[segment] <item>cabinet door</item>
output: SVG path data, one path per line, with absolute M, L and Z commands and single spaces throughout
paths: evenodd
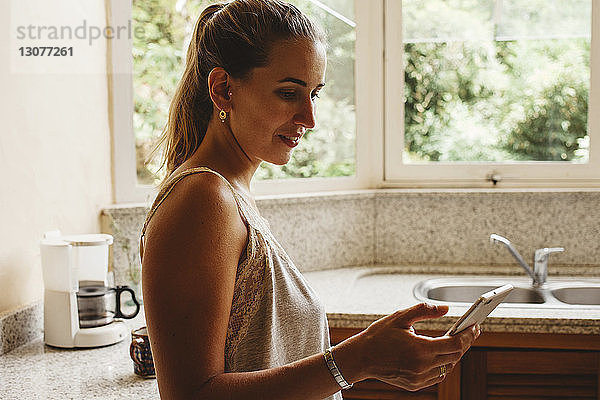
M 575 399 L 598 400 L 599 360 L 598 352 L 551 350 L 528 350 L 472 348 L 464 356 L 462 362 L 461 387 L 462 400 L 524 400 Z

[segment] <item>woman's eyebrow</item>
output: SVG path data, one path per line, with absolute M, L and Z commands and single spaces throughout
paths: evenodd
M 308 87 L 307 83 L 302 80 L 296 78 L 290 77 L 286 77 L 286 78 L 279 80 L 278 83 L 289 82 L 295 83 L 304 87 Z M 318 88 L 325 86 L 325 84 L 323 83 L 321 83 L 317 85 L 317 89 Z
M 278 81 L 278 83 L 289 82 L 295 83 L 304 87 L 307 87 L 307 83 L 302 80 L 295 78 L 289 77 L 287 77 L 283 79 Z

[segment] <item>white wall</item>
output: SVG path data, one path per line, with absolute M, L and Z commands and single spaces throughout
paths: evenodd
M 87 51 L 94 53 L 88 59 L 91 69 L 78 74 L 72 72 L 45 73 L 39 68 L 43 60 L 33 58 L 27 62 L 38 62 L 35 73 L 21 74 L 14 67 L 15 47 L 7 33 L 15 0 L 1 0 L 0 6 L 0 71 L 0 313 L 22 306 L 42 298 L 43 294 L 39 241 L 45 231 L 59 229 L 66 233 L 100 232 L 99 210 L 112 202 L 110 144 L 106 66 L 106 42 L 100 41 Z M 93 13 L 90 18 L 105 21 L 104 1 L 84 0 L 86 7 L 51 8 L 63 20 L 68 20 L 69 14 L 79 20 L 82 12 Z M 73 3 L 81 0 L 54 0 L 46 3 Z M 42 0 L 17 0 L 34 3 Z M 58 41 L 54 45 L 64 45 Z

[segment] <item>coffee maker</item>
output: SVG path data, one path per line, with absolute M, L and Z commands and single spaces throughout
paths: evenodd
M 49 345 L 64 348 L 95 347 L 113 344 L 122 341 L 129 333 L 124 321 L 116 318 L 133 318 L 139 313 L 140 306 L 132 289 L 126 286 L 113 287 L 108 270 L 108 246 L 113 243 L 113 237 L 107 234 L 61 235 L 60 231 L 46 232 L 40 244 L 44 287 L 44 342 Z M 131 314 L 124 314 L 121 309 L 121 296 L 122 292 L 129 292 L 136 308 Z

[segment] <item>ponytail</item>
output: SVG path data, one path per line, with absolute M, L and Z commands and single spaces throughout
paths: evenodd
M 159 187 L 164 186 L 168 177 L 186 160 L 196 151 L 205 136 L 207 127 L 211 117 L 213 109 L 212 102 L 208 94 L 207 79 L 208 73 L 202 70 L 200 63 L 199 51 L 198 47 L 208 21 L 212 18 L 215 13 L 223 8 L 226 4 L 214 4 L 207 7 L 202 13 L 197 22 L 187 51 L 186 66 L 181 79 L 178 84 L 169 108 L 168 121 L 150 157 L 152 157 L 160 147 L 165 147 L 159 170 L 166 166 L 166 175 Z

